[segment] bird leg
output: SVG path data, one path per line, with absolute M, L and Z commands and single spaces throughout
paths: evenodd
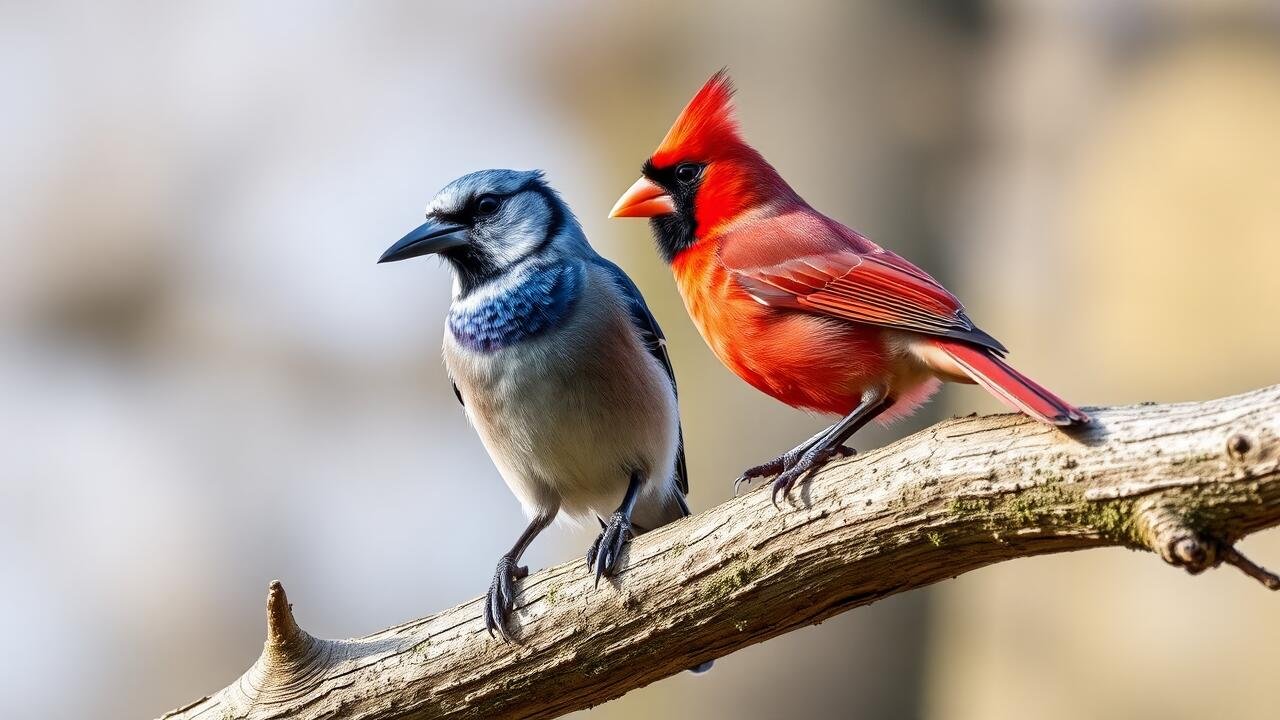
M 520 536 L 511 550 L 500 559 L 493 579 L 484 603 L 484 620 L 486 628 L 491 637 L 496 633 L 505 641 L 511 642 L 512 638 L 506 626 L 507 620 L 514 607 L 516 591 L 514 582 L 528 576 L 528 567 L 518 565 L 521 557 L 534 538 L 551 523 L 557 513 L 553 511 L 535 516 Z
M 846 416 L 821 433 L 774 461 L 783 466 L 773 483 L 772 498 L 775 505 L 780 491 L 785 499 L 797 481 L 835 456 L 849 454 L 849 449 L 844 447 L 844 442 L 866 424 L 892 405 L 893 400 L 889 398 L 885 389 L 875 388 L 864 393 L 861 402 Z
M 612 515 L 607 523 L 602 522 L 602 531 L 588 551 L 586 558 L 589 571 L 594 568 L 597 586 L 602 575 L 612 575 L 620 558 L 621 549 L 632 533 L 631 516 L 642 485 L 642 478 L 640 473 L 633 471 L 623 500 L 617 511 Z
M 795 465 L 804 452 L 820 441 L 829 434 L 831 428 L 828 427 L 786 453 L 767 462 L 754 466 L 743 471 L 734 482 L 734 494 L 736 498 L 742 484 L 749 484 L 759 478 L 774 476 Z M 831 456 L 850 457 L 856 454 L 856 450 L 841 444 L 832 451 Z

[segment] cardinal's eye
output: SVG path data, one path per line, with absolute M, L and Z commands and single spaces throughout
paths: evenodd
M 703 169 L 701 165 L 694 163 L 682 163 L 675 168 L 675 176 L 678 181 L 685 184 L 691 183 L 697 180 L 700 176 Z
M 476 201 L 475 210 L 475 215 L 480 216 L 490 215 L 497 211 L 500 204 L 499 199 L 491 195 L 483 195 Z

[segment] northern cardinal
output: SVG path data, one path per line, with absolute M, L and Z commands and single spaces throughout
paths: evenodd
M 827 429 L 776 459 L 745 471 L 738 482 L 776 474 L 772 497 L 786 496 L 797 480 L 833 456 L 852 453 L 843 442 L 873 418 L 885 421 L 907 415 L 934 394 L 942 381 L 979 384 L 1010 407 L 1051 425 L 1068 426 L 1089 422 L 1087 415 L 1005 363 L 1006 347 L 972 323 L 957 298 L 923 270 L 809 206 L 765 159 L 741 137 L 733 114 L 731 81 L 723 70 L 713 75 L 684 109 L 636 181 L 617 202 L 609 217 L 649 217 L 659 250 L 671 266 L 687 310 L 716 356 L 747 383 L 791 406 L 844 416 Z

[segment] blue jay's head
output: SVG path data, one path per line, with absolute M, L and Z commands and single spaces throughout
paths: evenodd
M 397 261 L 428 254 L 439 254 L 450 263 L 463 293 L 476 286 L 539 254 L 578 249 L 586 246 L 579 226 L 558 194 L 544 182 L 542 172 L 494 169 L 475 172 L 461 177 L 448 184 L 431 201 L 426 212 L 427 221 L 389 248 L 379 259 L 379 263 Z

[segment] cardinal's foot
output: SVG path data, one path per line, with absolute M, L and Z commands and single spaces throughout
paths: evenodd
M 622 512 L 615 512 L 610 519 L 587 553 L 587 565 L 589 570 L 594 570 L 597 584 L 603 575 L 613 575 L 620 558 L 621 550 L 632 533 L 631 524 L 628 517 Z
M 803 461 L 807 447 L 802 445 L 770 461 L 745 470 L 734 482 L 734 493 L 736 497 L 742 484 L 749 484 L 758 478 L 778 476 L 780 481 Z M 856 455 L 856 450 L 844 445 L 837 445 L 808 468 L 812 469 L 833 458 L 846 458 Z M 790 487 L 803 474 L 803 470 L 791 477 L 785 490 L 789 491 Z M 775 498 L 776 500 L 777 481 L 775 481 Z
M 495 631 L 505 641 L 511 642 L 512 638 L 506 624 L 514 607 L 516 590 L 514 582 L 527 576 L 529 569 L 525 566 L 518 566 L 513 558 L 504 555 L 498 565 L 484 604 L 484 618 L 486 629 L 492 637 Z
M 734 494 L 737 495 L 742 484 L 749 484 L 757 479 L 779 475 L 795 465 L 801 458 L 808 445 L 806 444 L 795 448 L 780 456 L 762 464 L 747 469 L 734 481 Z
M 776 507 L 780 491 L 784 499 L 789 498 L 789 493 L 793 486 L 810 472 L 819 468 L 832 459 L 838 457 L 849 457 L 857 452 L 843 445 L 836 445 L 829 448 L 816 447 L 805 452 L 796 463 L 779 474 L 772 484 L 772 501 Z

